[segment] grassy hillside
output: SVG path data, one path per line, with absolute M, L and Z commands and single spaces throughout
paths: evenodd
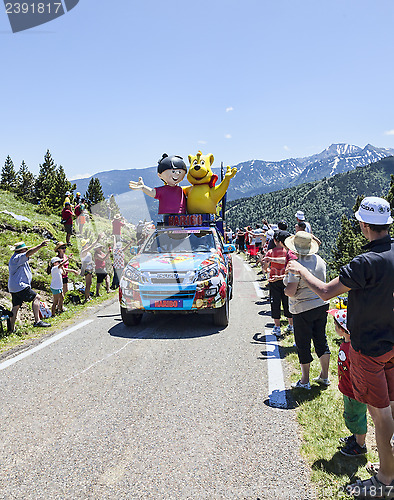
M 13 253 L 13 245 L 22 239 L 29 246 L 36 246 L 45 239 L 51 240 L 48 246 L 42 248 L 30 258 L 29 262 L 33 272 L 32 288 L 40 293 L 44 299 L 51 303 L 50 282 L 52 277 L 45 272 L 49 261 L 55 255 L 54 248 L 57 241 L 65 241 L 65 235 L 60 215 L 44 215 L 37 212 L 37 206 L 25 202 L 16 198 L 13 194 L 0 190 L 0 304 L 11 310 L 11 297 L 7 290 L 8 276 L 8 262 Z M 112 223 L 107 219 L 96 216 L 85 225 L 86 229 L 84 236 L 93 243 L 100 234 L 99 241 L 106 247 L 112 243 Z M 80 266 L 80 237 L 72 236 L 71 241 L 72 245 L 66 253 L 70 258 L 70 267 L 79 270 Z M 30 304 L 23 304 L 20 316 L 22 323 L 18 328 L 18 333 L 28 333 L 33 318 Z M 123 228 L 122 235 L 125 240 L 135 239 L 135 232 L 130 228 Z M 4 210 L 26 217 L 30 221 L 19 221 L 11 215 L 3 212 Z M 68 280 L 83 282 L 83 277 L 70 274 Z M 95 291 L 95 278 L 91 290 Z
M 365 167 L 360 167 L 352 171 L 321 180 L 274 192 L 228 202 L 226 215 L 228 224 L 234 231 L 236 227 L 242 227 L 259 223 L 266 219 L 271 223 L 275 223 L 282 219 L 288 222 L 290 231 L 293 231 L 296 220 L 294 215 L 297 210 L 304 210 L 307 220 L 311 223 L 314 234 L 322 240 L 321 254 L 324 258 L 328 259 L 340 228 L 340 223 L 342 215 L 350 217 L 353 213 L 352 209 L 358 196 L 387 196 L 390 184 L 390 177 L 394 172 L 394 157 L 389 157 Z

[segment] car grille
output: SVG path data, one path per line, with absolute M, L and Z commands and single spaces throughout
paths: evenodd
M 183 283 L 183 281 L 188 274 L 184 272 L 173 272 L 157 273 L 149 272 L 150 283 L 155 284 L 170 284 Z
M 142 299 L 152 301 L 165 299 L 172 300 L 182 299 L 187 300 L 194 300 L 195 290 L 179 290 L 174 292 L 173 290 L 143 290 L 145 291 L 140 290 L 141 296 Z

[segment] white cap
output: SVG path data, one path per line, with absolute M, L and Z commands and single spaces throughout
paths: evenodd
M 299 211 L 296 212 L 295 217 L 300 220 L 305 220 L 305 217 L 304 212 L 299 210 Z
M 356 219 L 363 222 L 371 224 L 382 225 L 390 224 L 394 221 L 391 216 L 391 210 L 390 205 L 385 199 L 377 197 L 365 197 L 361 202 L 359 209 L 355 214 Z
M 55 258 L 54 256 L 51 260 L 51 264 L 53 264 L 57 262 L 59 262 L 63 259 L 60 259 L 60 258 L 56 256 Z

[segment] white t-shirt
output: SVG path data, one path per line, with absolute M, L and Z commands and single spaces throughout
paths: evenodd
M 259 228 L 257 228 L 253 231 L 255 238 L 255 242 L 258 243 L 262 243 L 264 233 L 263 229 Z
M 63 287 L 62 275 L 61 271 L 58 266 L 53 266 L 51 272 L 52 279 L 51 282 L 51 288 L 54 289 L 62 289 Z
M 91 272 L 91 274 L 94 270 L 94 264 L 91 253 L 89 252 L 87 252 L 85 256 L 81 257 L 81 266 L 82 264 L 81 274 L 83 275 L 85 271 Z
M 319 297 L 309 288 L 304 280 L 301 276 L 288 273 L 283 281 L 286 287 L 290 283 L 297 283 L 297 289 L 295 294 L 293 297 L 289 297 L 289 309 L 292 314 L 298 314 L 321 306 L 330 302 L 324 301 Z M 314 254 L 309 256 L 298 256 L 298 262 L 308 269 L 314 276 L 325 282 L 326 280 L 326 264 L 322 258 L 318 255 Z

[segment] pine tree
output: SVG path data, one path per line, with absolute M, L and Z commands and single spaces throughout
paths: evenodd
M 389 203 L 392 210 L 393 212 L 394 208 L 394 175 L 392 174 L 391 173 L 391 177 L 389 190 L 386 198 Z
M 65 193 L 68 191 L 72 191 L 76 189 L 76 185 L 74 184 L 72 185 L 70 181 L 68 181 L 64 171 L 64 169 L 61 165 L 58 167 L 56 167 L 54 174 L 54 178 L 52 186 L 46 198 L 47 204 L 56 212 L 62 209 L 65 197 Z
M 333 271 L 336 276 L 342 266 L 348 264 L 353 257 L 357 254 L 357 240 L 352 222 L 344 214 L 341 219 L 341 228 L 336 240 L 336 244 L 332 252 L 333 257 L 330 263 L 330 270 Z
M 6 159 L 5 163 L 2 169 L 0 184 L 0 189 L 6 190 L 11 192 L 16 190 L 17 185 L 16 174 L 15 170 L 14 165 L 10 156 L 8 155 Z
M 87 190 L 85 194 L 85 197 L 89 210 L 100 215 L 105 215 L 107 210 L 105 204 L 102 202 L 105 202 L 105 198 L 103 192 L 101 184 L 98 178 L 92 178 L 89 183 Z
M 17 173 L 17 182 L 16 193 L 18 197 L 22 198 L 26 201 L 33 202 L 35 198 L 34 187 L 35 189 L 35 178 L 33 174 L 29 170 L 23 159 L 19 170 Z
M 36 201 L 41 201 L 45 199 L 51 190 L 53 186 L 55 180 L 56 172 L 56 165 L 53 159 L 49 150 L 48 149 L 44 157 L 44 163 L 40 165 L 40 169 L 35 185 L 35 195 Z
M 116 214 L 120 214 L 120 209 L 117 203 L 114 195 L 111 195 L 109 200 L 109 204 L 110 218 L 112 219 Z
M 394 215 L 394 175 L 392 174 L 391 173 L 391 177 L 389 190 L 386 198 L 387 200 L 390 204 L 392 218 Z M 390 230 L 390 234 L 394 236 L 394 224 L 392 224 Z

